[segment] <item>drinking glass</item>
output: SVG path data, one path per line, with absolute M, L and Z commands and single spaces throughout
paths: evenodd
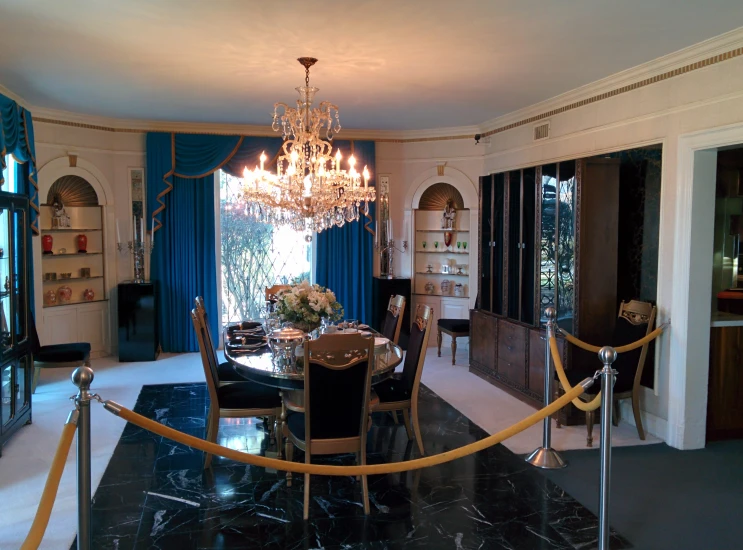
M 467 248 L 467 242 L 463 242 L 463 247 L 465 251 Z
M 434 241 L 434 246 L 437 250 L 439 243 L 438 241 Z
M 461 245 L 462 243 L 458 241 L 457 244 L 457 249 L 460 249 L 461 247 Z
M 422 246 L 425 250 L 426 249 L 427 243 L 428 242 L 424 241 L 422 242 Z

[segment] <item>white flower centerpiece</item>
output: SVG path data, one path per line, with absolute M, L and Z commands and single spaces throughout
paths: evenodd
M 292 285 L 289 289 L 283 290 L 278 294 L 275 309 L 281 320 L 292 323 L 298 329 L 309 332 L 319 327 L 323 318 L 335 321 L 342 319 L 344 310 L 341 304 L 337 302 L 335 294 L 331 291 L 318 285 L 313 285 L 305 280 L 300 283 Z

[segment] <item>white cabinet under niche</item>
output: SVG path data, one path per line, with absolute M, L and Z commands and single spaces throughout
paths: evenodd
M 90 303 L 65 305 L 44 309 L 43 332 L 41 339 L 45 345 L 59 344 L 73 342 L 88 342 L 91 346 L 91 357 L 95 358 L 107 355 L 109 347 L 108 339 L 109 329 L 109 311 L 108 300 Z

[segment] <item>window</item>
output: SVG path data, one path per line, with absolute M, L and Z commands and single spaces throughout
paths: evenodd
M 221 258 L 218 266 L 221 283 L 221 318 L 223 324 L 261 317 L 265 306 L 265 288 L 278 284 L 286 284 L 305 279 L 310 280 L 312 271 L 312 243 L 306 240 L 305 234 L 284 226 L 276 227 L 251 220 L 243 212 L 233 206 L 232 200 L 238 193 L 240 180 L 219 170 L 219 209 L 217 217 L 217 240 Z
M 18 192 L 16 180 L 16 163 L 12 155 L 6 155 L 5 159 L 6 161 L 6 167 L 3 171 L 3 178 L 4 182 L 2 186 L 2 191 L 14 193 Z

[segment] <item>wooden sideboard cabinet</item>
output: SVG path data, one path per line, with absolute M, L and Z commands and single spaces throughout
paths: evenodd
M 538 407 L 542 404 L 543 382 L 545 309 L 556 308 L 558 326 L 589 342 L 609 342 L 614 328 L 617 306 L 619 163 L 617 159 L 591 158 L 550 164 L 486 176 L 480 180 L 478 279 L 478 300 L 471 314 L 471 371 Z M 578 365 L 598 365 L 594 355 L 570 349 L 560 340 L 565 369 Z M 563 421 L 567 424 L 583 422 L 585 417 L 573 409 Z

